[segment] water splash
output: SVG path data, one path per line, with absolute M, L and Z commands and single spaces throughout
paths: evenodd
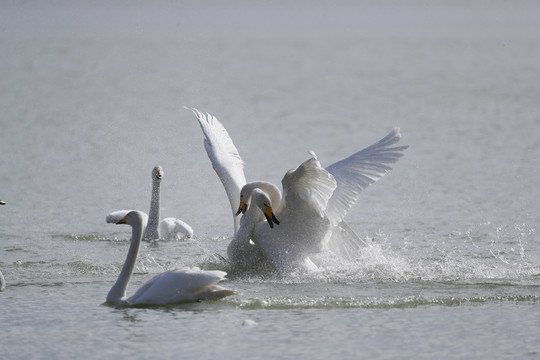
M 486 222 L 461 231 L 453 230 L 446 234 L 435 232 L 426 234 L 408 233 L 406 237 L 399 235 L 388 235 L 379 230 L 373 237 L 364 238 L 365 245 L 353 259 L 347 259 L 327 251 L 310 257 L 319 268 L 316 272 L 306 273 L 301 271 L 292 273 L 267 276 L 260 274 L 237 274 L 227 261 L 219 252 L 206 254 L 201 266 L 210 269 L 222 269 L 230 273 L 232 278 L 238 277 L 246 281 L 253 277 L 257 281 L 277 281 L 283 283 L 352 283 L 379 282 L 402 283 L 414 281 L 435 282 L 475 282 L 480 283 L 497 281 L 510 282 L 522 282 L 533 281 L 540 273 L 538 262 L 530 251 L 530 241 L 535 235 L 535 229 L 525 224 L 499 226 Z M 227 239 L 221 239 L 222 246 L 227 243 Z M 219 247 L 214 245 L 213 250 L 219 251 Z

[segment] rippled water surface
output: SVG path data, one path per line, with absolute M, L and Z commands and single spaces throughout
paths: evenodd
M 384 3 L 340 2 L 336 4 L 221 2 L 203 4 L 158 2 L 73 4 L 61 1 L 50 4 L 38 2 L 7 2 L 0 13 L 0 198 L 8 204 L 0 207 L 0 267 L 6 279 L 6 290 L 0 293 L 0 358 L 257 358 L 537 358 L 540 353 L 540 270 L 539 217 L 540 139 L 540 50 L 539 5 L 533 1 L 516 6 L 506 2 L 428 3 L 413 1 Z M 320 271 L 269 276 L 238 274 L 223 258 L 233 230 L 228 200 L 206 156 L 198 123 L 184 105 L 211 112 L 224 123 L 244 159 L 247 180 L 265 179 L 278 184 L 285 172 L 308 158 L 308 150 L 314 150 L 325 167 L 382 138 L 394 126 L 400 126 L 408 151 L 388 175 L 365 191 L 345 220 L 366 244 L 348 260 L 325 252 L 312 257 Z M 194 266 L 227 270 L 229 279 L 224 285 L 240 293 L 222 300 L 166 307 L 120 308 L 104 305 L 105 296 L 118 275 L 129 245 L 130 228 L 104 223 L 107 212 L 130 208 L 149 211 L 152 167 L 163 165 L 162 215 L 182 218 L 196 230 L 194 239 L 143 243 L 128 294 L 155 274 L 174 267 Z

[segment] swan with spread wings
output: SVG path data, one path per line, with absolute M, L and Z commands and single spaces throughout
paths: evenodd
M 230 262 L 255 270 L 263 260 L 278 270 L 315 267 L 308 256 L 326 249 L 359 248 L 362 242 L 345 223 L 344 218 L 363 190 L 391 170 L 389 165 L 399 160 L 408 145 L 396 146 L 401 137 L 398 127 L 376 143 L 326 168 L 322 167 L 315 153 L 310 152 L 311 156 L 296 168 L 288 171 L 282 179 L 282 193 L 276 185 L 265 181 L 247 182 L 243 170 L 243 162 L 236 147 L 223 125 L 213 116 L 193 108 L 186 108 L 194 113 L 204 134 L 204 145 L 208 156 L 227 193 L 234 218 L 234 236 L 227 250 Z

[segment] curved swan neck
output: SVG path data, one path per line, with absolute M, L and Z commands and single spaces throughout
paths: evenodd
M 256 202 L 252 199 L 255 188 L 258 189 L 265 193 L 269 199 L 272 207 L 278 210 L 274 212 L 279 215 L 284 205 L 282 200 L 282 196 L 281 192 L 278 187 L 271 183 L 266 181 L 257 181 L 248 183 L 243 187 L 241 191 L 241 195 L 248 206 L 248 209 L 252 207 Z M 265 219 L 263 210 L 258 214 L 259 218 L 259 222 Z
M 263 208 L 264 204 L 270 201 L 269 197 L 265 192 L 260 189 L 257 189 L 252 192 L 253 195 L 251 203 L 247 210 L 242 217 L 240 223 L 240 227 L 235 235 L 233 240 L 244 241 L 248 241 L 253 238 L 253 235 L 256 224 L 261 221 L 261 215 L 264 220 L 264 212 Z
M 250 201 L 251 196 L 252 192 L 255 188 L 258 188 L 265 192 L 270 198 L 272 202 L 272 207 L 277 207 L 281 201 L 281 196 L 282 198 L 281 192 L 277 186 L 269 182 L 265 181 L 255 181 L 247 184 L 244 187 L 245 190 L 243 191 L 250 195 L 246 201 Z
M 118 301 L 126 297 L 126 293 L 131 276 L 134 268 L 142 238 L 142 233 L 143 225 L 142 220 L 132 225 L 132 234 L 130 246 L 124 265 L 116 282 L 110 290 L 107 296 L 107 302 L 113 302 Z
M 230 261 L 236 262 L 239 260 L 243 260 L 244 254 L 250 251 L 252 245 L 248 242 L 253 238 L 255 226 L 260 220 L 260 210 L 254 206 L 253 207 L 249 207 L 245 214 L 243 214 L 240 220 L 240 225 L 235 234 L 227 249 L 227 254 Z
M 261 220 L 261 216 L 264 212 L 263 208 L 267 206 L 270 201 L 270 199 L 266 193 L 260 189 L 253 189 L 252 202 L 248 209 L 244 214 L 240 222 L 240 227 L 228 247 L 227 252 L 229 258 L 233 263 L 243 262 L 252 257 L 260 253 L 259 245 L 254 235 L 256 226 Z M 252 239 L 253 244 L 249 243 Z
M 276 214 L 280 212 L 283 207 L 282 198 L 281 192 L 277 186 L 269 182 L 265 181 L 255 181 L 246 184 L 243 186 L 240 192 L 249 208 L 252 201 L 252 196 L 253 190 L 258 189 L 262 190 L 270 198 L 271 206 L 277 209 Z M 241 218 L 245 217 L 246 214 L 239 216 L 235 215 L 238 208 L 238 202 L 234 203 L 230 202 L 233 209 L 233 216 L 235 228 L 235 236 L 242 226 Z M 264 215 L 261 211 L 260 213 L 256 212 L 258 218 L 258 222 L 264 220 Z M 235 201 L 239 201 L 238 197 Z
M 240 222 L 240 226 L 234 238 L 247 238 L 248 241 L 252 237 L 254 230 L 255 226 L 260 220 L 260 211 L 257 207 L 253 206 L 254 207 L 249 207 L 245 214 L 243 215 Z

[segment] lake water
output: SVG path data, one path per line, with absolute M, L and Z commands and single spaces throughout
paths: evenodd
M 540 358 L 540 212 L 540 3 L 534 1 L 410 2 L 273 2 L 129 2 L 74 4 L 70 2 L 7 1 L 0 12 L 0 198 L 8 204 L 0 208 L 0 267 L 8 284 L 0 296 L 0 358 L 5 359 L 54 358 L 138 358 L 183 359 L 244 358 L 347 359 L 370 358 Z M 131 208 L 149 211 L 152 167 L 163 165 L 162 216 L 180 217 L 195 229 L 194 240 L 142 244 L 129 294 L 153 275 L 172 267 L 195 266 L 227 269 L 221 259 L 233 232 L 228 200 L 205 154 L 199 125 L 184 104 L 215 114 L 225 125 L 243 157 L 248 180 L 266 179 L 278 185 L 284 173 L 308 158 L 308 150 L 314 150 L 325 167 L 382 138 L 394 126 L 400 126 L 408 151 L 389 174 L 364 192 L 345 220 L 367 244 L 358 257 L 346 261 L 324 253 L 315 258 L 322 269 L 314 274 L 292 274 L 280 277 L 230 276 L 225 285 L 241 293 L 223 300 L 161 308 L 116 308 L 102 304 L 124 261 L 130 235 L 130 227 L 105 224 L 105 215 L 112 210 Z

